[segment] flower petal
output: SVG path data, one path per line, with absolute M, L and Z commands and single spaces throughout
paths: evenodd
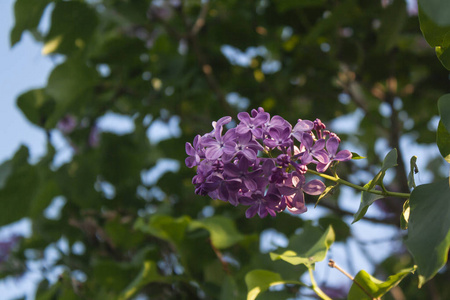
M 296 132 L 298 131 L 303 132 L 311 131 L 314 127 L 314 123 L 312 121 L 306 120 L 301 120 L 299 121 L 298 121 L 293 130 Z
M 255 216 L 258 211 L 259 205 L 253 205 L 247 209 L 245 213 L 246 217 L 247 218 L 251 218 Z
M 303 191 L 308 194 L 313 195 L 319 195 L 324 191 L 326 187 L 324 183 L 321 181 L 317 179 L 315 179 L 310 181 L 303 186 Z
M 206 159 L 211 160 L 211 161 L 216 160 L 223 154 L 223 150 L 221 148 L 217 147 L 209 147 L 211 148 L 207 148 L 205 153 Z
M 328 140 L 326 143 L 326 148 L 328 152 L 331 156 L 334 156 L 336 154 L 339 144 L 339 140 L 337 138 L 333 137 L 329 139 Z
M 341 161 L 346 161 L 351 159 L 352 157 L 352 153 L 348 150 L 342 150 L 335 156 L 334 160 Z

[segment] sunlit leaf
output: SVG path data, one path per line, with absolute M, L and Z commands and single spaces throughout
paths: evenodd
M 193 221 L 190 225 L 191 229 L 204 228 L 210 232 L 211 241 L 214 246 L 219 249 L 227 248 L 233 245 L 243 239 L 243 235 L 238 232 L 235 225 L 233 221 L 228 218 L 221 216 L 214 216 L 209 218 Z
M 259 294 L 263 292 L 268 290 L 272 286 L 282 284 L 298 284 L 303 285 L 303 283 L 296 281 L 286 281 L 281 278 L 280 274 L 265 270 L 260 269 L 254 270 L 246 274 L 245 278 L 245 282 L 247 286 L 248 293 L 247 296 L 247 300 L 252 300 L 256 299 Z
M 158 269 L 156 263 L 152 261 L 144 261 L 141 271 L 137 276 L 125 289 L 121 294 L 118 299 L 123 300 L 129 299 L 135 295 L 139 290 L 147 284 L 151 282 L 158 281 L 165 281 L 163 277 L 158 273 Z
M 391 289 L 396 286 L 402 281 L 404 277 L 415 271 L 415 267 L 411 268 L 405 269 L 397 273 L 388 277 L 386 281 L 382 281 L 370 275 L 366 271 L 362 270 L 356 275 L 354 279 L 358 284 L 353 283 L 350 289 L 348 296 L 348 300 L 371 300 L 375 298 L 379 298 L 385 294 Z M 361 289 L 363 288 L 365 292 Z
M 137 220 L 135 224 L 135 228 L 143 231 L 143 232 L 151 234 L 161 239 L 166 240 L 175 244 L 179 244 L 184 237 L 189 224 L 191 220 L 188 216 L 181 217 L 176 219 L 170 216 L 164 215 L 154 215 L 147 223 L 141 218 Z
M 310 232 L 307 228 L 300 236 L 297 236 L 294 243 L 291 242 L 289 246 L 287 251 L 283 252 L 282 254 L 270 253 L 271 260 L 276 260 L 281 259 L 293 265 L 303 264 L 309 267 L 313 267 L 314 263 L 321 261 L 325 258 L 328 250 L 331 245 L 335 239 L 335 234 L 333 229 L 330 225 L 327 230 L 320 236 L 311 236 L 311 233 L 316 232 L 315 230 Z M 302 242 L 304 239 L 304 244 L 309 246 L 307 250 L 305 246 L 302 246 L 303 249 L 296 249 L 292 246 Z M 316 241 L 312 243 L 312 241 Z
M 410 189 L 411 190 L 416 187 L 414 176 L 415 174 L 419 172 L 416 162 L 417 160 L 417 156 L 412 156 L 410 160 L 410 171 L 408 174 L 408 186 Z
M 352 159 L 355 160 L 364 159 L 367 157 L 364 157 L 354 152 L 352 152 Z
M 410 210 L 409 199 L 407 199 L 404 203 L 402 213 L 400 217 L 400 227 L 404 230 L 406 230 L 408 228 L 408 224 L 410 215 Z

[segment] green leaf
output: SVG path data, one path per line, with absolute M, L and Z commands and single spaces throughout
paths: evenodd
M 402 229 L 405 230 L 408 228 L 408 224 L 410 215 L 410 208 L 409 199 L 407 199 L 404 203 L 402 213 L 400 217 L 400 224 Z
M 151 261 L 144 261 L 141 272 L 137 276 L 125 289 L 121 294 L 118 299 L 123 300 L 129 299 L 135 295 L 140 289 L 146 285 L 151 282 L 160 281 L 165 281 L 163 277 L 159 275 L 157 266 L 155 262 Z
M 373 179 L 367 184 L 364 187 L 368 189 L 368 190 L 372 190 L 375 186 L 375 185 L 379 184 L 379 185 L 383 184 L 383 180 L 385 175 L 385 172 L 390 168 L 397 166 L 397 150 L 394 148 L 386 155 L 383 161 L 381 170 L 375 175 L 374 179 Z
M 381 20 L 381 25 L 378 31 L 378 35 L 377 50 L 387 53 L 389 51 L 399 42 L 399 36 L 406 20 L 408 16 L 407 15 L 406 2 L 403 0 L 394 0 L 384 11 Z
M 332 186 L 327 186 L 326 188 L 318 198 L 315 204 L 315 208 L 317 206 L 320 200 L 328 195 L 332 190 L 332 189 L 336 187 L 336 185 L 330 185 Z
M 410 211 L 408 235 L 406 242 L 407 247 L 412 254 L 418 267 L 419 279 L 419 287 L 434 276 L 446 262 L 450 244 L 450 195 L 449 178 L 448 178 L 429 184 L 421 185 L 412 191 L 410 199 Z
M 450 94 L 446 94 L 446 95 L 441 96 L 438 101 L 438 107 L 441 120 L 448 132 L 450 132 Z
M 450 17 L 449 19 L 450 11 L 450 6 L 447 1 L 439 0 L 417 0 L 421 10 L 429 16 L 434 22 L 440 26 L 450 26 Z
M 305 228 L 304 232 L 295 239 L 294 243 L 291 241 L 287 251 L 283 252 L 282 254 L 270 253 L 271 260 L 276 260 L 281 259 L 293 265 L 305 264 L 308 268 L 313 267 L 315 262 L 321 261 L 325 258 L 329 248 L 335 239 L 335 234 L 333 229 L 330 225 L 325 232 L 321 236 L 317 236 L 316 231 L 317 230 L 311 231 Z M 304 242 L 303 249 L 297 249 L 292 245 L 298 244 Z M 309 246 L 306 250 L 305 244 Z
M 30 210 L 30 206 L 39 188 L 39 175 L 36 168 L 27 162 L 29 153 L 27 148 L 22 146 L 16 153 L 12 159 L 2 164 L 3 182 L 2 187 L 0 190 L 0 226 L 8 224 L 29 216 Z
M 211 241 L 214 246 L 219 249 L 227 248 L 235 244 L 243 239 L 243 235 L 238 232 L 235 224 L 231 219 L 221 216 L 215 216 L 200 220 L 192 221 L 190 225 L 191 230 L 199 228 L 204 228 L 211 233 L 210 234 Z
M 151 217 L 151 218 L 147 224 L 142 218 L 137 220 L 134 227 L 145 232 L 153 235 L 164 240 L 174 243 L 175 245 L 179 245 L 182 240 L 185 236 L 188 226 L 191 221 L 190 217 L 186 216 L 180 217 L 176 219 L 170 216 L 164 215 L 155 215 Z
M 30 122 L 36 125 L 43 127 L 49 117 L 52 113 L 54 109 L 55 103 L 51 100 L 49 96 L 45 94 L 45 89 L 34 89 L 26 92 L 20 95 L 17 99 L 17 105 Z
M 385 172 L 386 171 L 390 168 L 397 166 L 397 150 L 394 148 L 388 153 L 384 159 L 382 166 L 381 171 Z
M 440 152 L 443 158 L 449 163 L 450 163 L 450 134 L 446 129 L 441 120 L 438 125 L 436 142 Z
M 60 118 L 64 116 L 71 107 L 80 105 L 82 101 L 86 101 L 89 100 L 89 93 L 92 93 L 93 89 L 97 82 L 98 75 L 95 69 L 87 66 L 84 61 L 70 59 L 54 68 L 49 77 L 45 92 L 55 100 L 55 111 L 52 117 L 52 125 L 56 123 Z
M 352 153 L 352 159 L 355 160 L 364 159 L 367 157 L 364 157 L 354 152 L 350 152 Z
M 129 263 L 120 263 L 111 259 L 98 260 L 92 263 L 92 272 L 93 276 L 98 284 L 104 288 L 106 288 L 118 294 L 127 289 L 127 286 L 129 286 L 130 278 L 132 278 L 139 273 L 140 268 Z M 150 267 L 150 273 L 152 270 Z
M 96 70 L 86 65 L 83 61 L 77 60 L 68 60 L 54 68 L 49 77 L 46 92 L 55 99 L 58 105 L 62 103 L 67 103 L 76 99 L 84 94 L 96 84 L 97 74 Z
M 273 272 L 260 269 L 250 271 L 250 272 L 246 274 L 245 278 L 245 282 L 247 286 L 248 293 L 247 296 L 247 300 L 252 300 L 256 299 L 259 294 L 267 290 L 272 286 L 282 284 L 297 284 L 304 285 L 301 282 L 288 280 L 288 281 L 282 279 L 280 274 Z
M 410 171 L 408 175 L 408 179 L 407 180 L 409 189 L 411 190 L 416 187 L 414 176 L 416 174 L 419 172 L 418 169 L 416 162 L 417 160 L 417 156 L 412 156 L 410 160 Z
M 382 195 L 374 194 L 372 193 L 363 191 L 362 193 L 361 191 L 361 200 L 360 205 L 358 210 L 355 214 L 353 219 L 352 224 L 358 221 L 362 218 L 363 218 L 367 211 L 370 205 L 372 205 L 375 201 L 385 197 Z M 373 181 L 370 182 L 363 186 L 367 188 L 371 185 Z
M 77 50 L 83 50 L 88 43 L 97 25 L 97 15 L 94 9 L 92 8 L 86 3 L 78 1 L 57 1 L 51 17 L 51 27 L 45 39 L 46 42 L 42 51 L 45 54 L 56 53 L 69 54 Z
M 371 300 L 375 298 L 379 298 L 385 294 L 391 289 L 399 284 L 404 277 L 411 273 L 415 272 L 415 267 L 411 268 L 405 269 L 397 273 L 388 277 L 386 281 L 382 281 L 370 275 L 366 271 L 362 270 L 356 275 L 354 279 L 360 286 L 359 286 L 354 282 L 351 287 L 348 296 L 348 300 Z M 362 287 L 373 297 L 369 297 L 361 288 Z
M 10 43 L 12 47 L 21 40 L 21 37 L 24 31 L 29 30 L 31 31 L 36 29 L 38 26 L 42 15 L 46 7 L 52 0 L 16 0 L 14 7 L 14 11 L 15 23 L 13 28 L 10 34 Z
M 449 50 L 450 42 L 450 24 L 444 25 L 439 25 L 431 18 L 419 7 L 419 13 L 420 27 L 423 34 L 425 38 L 429 45 L 435 48 L 437 56 L 446 69 L 450 70 L 450 48 Z
M 13 165 L 11 160 L 10 160 L 3 162 L 0 166 L 0 189 L 1 189 L 5 186 L 6 182 L 12 171 Z

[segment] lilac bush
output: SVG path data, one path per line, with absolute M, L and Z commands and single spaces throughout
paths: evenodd
M 232 118 L 228 116 L 224 117 L 213 123 L 213 131 L 202 136 L 197 135 L 192 143 L 186 143 L 186 152 L 188 156 L 185 162 L 189 168 L 196 167 L 197 174 L 193 178 L 192 182 L 196 187 L 195 192 L 200 195 L 207 195 L 212 198 L 226 201 L 235 206 L 240 204 L 248 206 L 245 217 L 250 218 L 258 214 L 262 219 L 268 215 L 274 216 L 286 209 L 292 213 L 299 214 L 306 212 L 304 193 L 311 195 L 321 195 L 327 186 L 321 181 L 315 178 L 307 183 L 305 175 L 309 168 L 315 168 L 319 172 L 323 173 L 333 164 L 351 159 L 352 155 L 348 150 L 337 151 L 340 141 L 337 135 L 327 130 L 325 125 L 318 119 L 312 121 L 299 119 L 294 127 L 280 116 L 271 116 L 261 108 L 251 110 L 251 115 L 246 112 L 242 112 L 237 115 L 240 122 L 236 127 L 228 130 L 224 133 L 225 126 L 231 122 Z

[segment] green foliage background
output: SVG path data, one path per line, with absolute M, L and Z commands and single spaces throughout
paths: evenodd
M 419 144 L 436 144 L 436 129 L 428 125 L 433 116 L 442 115 L 438 144 L 443 157 L 449 156 L 449 105 L 442 100 L 438 111 L 437 99 L 449 91 L 449 72 L 441 64 L 448 68 L 448 25 L 432 5 L 418 15 L 408 15 L 405 0 L 395 0 L 383 5 L 380 1 L 234 0 L 197 1 L 105 0 L 89 1 L 15 0 L 15 26 L 11 31 L 11 45 L 19 47 L 23 31 L 29 31 L 42 46 L 42 53 L 62 61 L 52 71 L 46 86 L 25 92 L 17 100 L 17 104 L 29 121 L 48 133 L 48 153 L 36 163 L 28 163 L 28 149 L 22 146 L 11 159 L 0 166 L 0 227 L 27 217 L 32 221 L 32 236 L 23 239 L 0 267 L 0 277 L 23 274 L 26 262 L 43 258 L 44 250 L 62 238 L 69 242 L 69 251 L 61 253 L 55 265 L 63 266 L 64 272 L 56 283 L 42 280 L 36 293 L 36 299 L 127 299 L 144 294 L 153 299 L 245 299 L 249 289 L 267 290 L 274 282 L 287 284 L 283 289 L 254 295 L 261 299 L 301 298 L 313 292 L 296 283 L 309 267 L 271 260 L 269 254 L 259 252 L 261 233 L 272 228 L 288 237 L 296 253 L 311 253 L 301 245 L 315 245 L 322 250 L 316 243 L 331 223 L 336 240 L 345 244 L 353 234 L 343 219 L 358 212 L 358 202 L 350 212 L 341 208 L 339 188 L 318 203 L 328 211 L 326 215 L 313 222 L 287 214 L 265 219 L 246 219 L 243 208 L 195 195 L 191 181 L 194 171 L 185 167 L 185 142 L 211 130 L 211 122 L 225 115 L 236 116 L 237 112 L 261 106 L 273 115 L 278 114 L 290 121 L 319 118 L 327 124 L 339 117 L 358 111 L 364 115 L 354 134 L 338 134 L 347 145 L 367 157 L 366 163 L 346 162 L 339 166 L 339 176 L 363 186 L 362 176 L 349 176 L 358 171 L 371 178 L 379 172 L 383 159 L 375 150 L 375 142 L 385 140 L 389 148 L 396 148 L 399 156 L 392 181 L 383 183 L 389 191 L 409 192 L 408 175 L 410 167 L 400 145 L 400 137 L 407 136 Z M 447 260 L 449 195 L 447 174 L 441 174 L 442 157 L 418 157 L 426 160 L 435 185 L 418 187 L 411 196 L 411 227 L 425 230 L 442 228 L 441 223 L 429 227 L 424 225 L 435 220 L 419 212 L 428 210 L 437 217 L 445 217 L 444 231 L 432 236 L 433 244 L 439 245 L 437 262 L 429 270 L 419 262 L 433 251 L 421 235 L 410 234 L 407 244 L 413 256 L 404 247 L 393 249 L 391 256 L 376 266 L 373 276 L 387 281 L 378 284 L 375 290 L 391 288 L 419 263 L 418 274 L 406 277 L 385 299 L 450 299 L 450 271 Z M 51 138 L 61 127 L 61 120 L 68 116 L 78 121 L 76 127 L 64 135 L 76 153 L 71 160 L 59 166 L 54 164 L 56 152 Z M 375 201 L 387 213 L 381 218 L 365 218 L 368 222 L 385 224 L 397 229 L 401 238 L 408 233 L 399 228 L 405 199 L 389 198 Z M 98 131 L 97 119 L 111 112 L 132 118 L 135 128 L 131 133 L 119 134 Z M 141 173 L 156 166 L 163 158 L 179 161 L 179 172 L 165 172 L 155 183 L 147 184 Z M 149 140 L 147 132 L 157 123 L 173 124 L 178 120 L 180 131 L 159 142 Z M 66 200 L 58 218 L 45 218 L 43 211 L 57 195 Z M 52 9 L 49 32 L 40 32 L 37 28 L 45 8 Z M 417 199 L 426 198 L 438 186 L 441 192 L 435 196 L 440 206 L 428 207 Z M 252 58 L 240 64 L 237 56 L 226 58 L 223 49 L 227 46 Z M 368 286 L 372 277 L 364 272 L 358 275 Z M 85 252 L 72 251 L 74 243 L 84 244 Z M 227 101 L 231 92 L 238 96 L 238 103 Z M 380 114 L 380 106 L 389 107 L 391 114 Z M 300 240 L 296 230 L 310 233 Z M 85 280 L 75 277 L 76 272 L 84 274 Z M 334 257 L 342 262 L 352 257 Z

